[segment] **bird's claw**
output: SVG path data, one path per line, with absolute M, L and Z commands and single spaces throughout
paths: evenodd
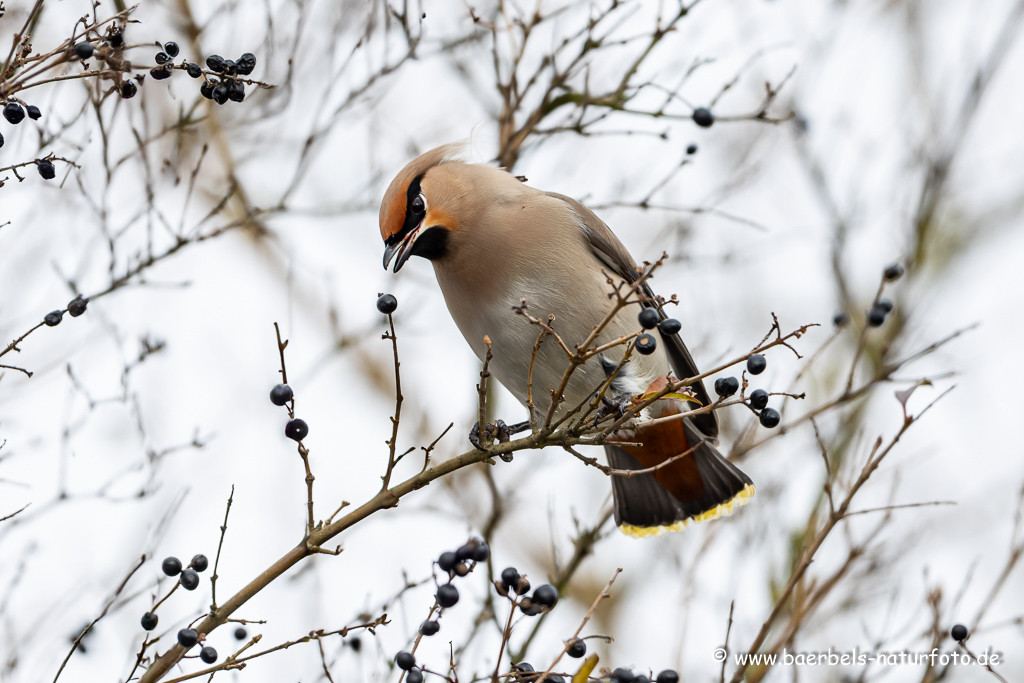
M 602 396 L 601 399 L 603 405 L 597 412 L 595 418 L 598 423 L 610 416 L 614 416 L 619 419 L 624 415 L 627 407 L 632 399 L 629 396 L 624 395 L 611 399 Z
M 509 441 L 511 436 L 529 428 L 529 421 L 518 423 L 510 426 L 499 419 L 493 422 L 484 424 L 481 431 L 481 423 L 475 422 L 469 434 L 469 440 L 476 449 L 486 452 L 496 439 L 499 443 L 505 443 Z M 511 462 L 513 458 L 511 452 L 498 455 L 504 462 Z

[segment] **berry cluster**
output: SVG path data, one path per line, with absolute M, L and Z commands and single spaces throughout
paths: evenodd
M 405 679 L 408 683 L 422 683 L 423 679 L 423 673 L 421 668 L 416 666 L 416 661 L 415 657 L 412 653 L 405 651 L 401 651 L 396 655 L 395 660 L 396 666 L 406 672 Z
M 214 101 L 221 106 L 229 101 L 242 102 L 245 96 L 244 82 L 237 77 L 251 74 L 256 65 L 256 57 L 251 53 L 245 53 L 236 60 L 227 60 L 219 55 L 212 55 L 206 59 L 207 67 L 213 72 L 220 74 L 220 78 L 206 78 L 200 88 L 200 93 L 205 97 Z M 186 69 L 188 74 L 194 78 L 199 78 L 202 74 L 201 68 L 195 64 L 187 64 Z
M 756 389 L 748 396 L 748 406 L 758 415 L 761 425 L 769 429 L 778 426 L 781 420 L 781 416 L 778 411 L 767 406 L 770 394 L 764 389 Z M 740 388 L 740 382 L 735 376 L 718 378 L 715 382 L 714 388 L 717 395 L 724 398 L 734 395 Z M 761 354 L 753 354 L 747 359 L 746 370 L 752 375 L 759 375 L 766 369 L 767 363 L 765 356 Z
M 509 567 L 502 571 L 500 580 L 494 582 L 495 589 L 500 595 L 509 599 L 527 616 L 536 616 L 553 608 L 558 602 L 558 590 L 550 584 L 544 584 L 536 588 L 531 596 L 525 596 L 531 590 L 531 584 L 525 575 L 521 575 L 515 567 Z
M 33 120 L 41 119 L 42 113 L 36 105 L 23 105 L 20 101 L 8 100 L 3 106 L 3 117 L 11 124 L 16 125 L 20 123 L 27 117 Z M 37 171 L 42 178 L 49 180 L 55 178 L 56 170 L 50 158 L 36 159 Z M 0 148 L 5 144 L 4 136 L 0 132 Z
M 273 404 L 279 406 L 285 406 L 294 401 L 294 393 L 290 386 L 282 383 L 274 386 L 271 390 L 270 395 L 270 399 Z M 309 431 L 308 425 L 304 420 L 293 417 L 285 426 L 285 433 L 287 437 L 299 442 L 307 436 Z M 288 410 L 291 415 L 294 405 L 294 403 Z
M 889 299 L 879 299 L 869 310 L 866 317 L 868 325 L 872 327 L 879 327 L 883 325 L 888 315 L 893 309 L 893 302 Z
M 460 596 L 458 589 L 452 582 L 456 577 L 464 577 L 474 570 L 478 563 L 487 561 L 490 556 L 490 548 L 482 538 L 471 537 L 467 542 L 455 550 L 442 552 L 435 563 L 440 570 L 448 575 L 448 582 L 438 586 L 435 594 L 436 606 L 431 609 L 431 617 L 438 606 L 442 611 L 458 603 Z M 423 669 L 416 666 L 415 655 L 407 651 L 400 651 L 395 658 L 396 666 L 406 672 L 405 679 L 408 683 L 423 683 Z M 427 618 L 419 627 L 419 631 L 422 636 L 429 637 L 437 634 L 440 630 L 439 620 Z M 381 295 L 383 299 L 392 295 Z M 393 312 L 394 306 L 388 312 Z M 357 647 L 356 642 L 351 644 Z
M 881 327 L 894 307 L 892 300 L 884 298 L 878 298 L 866 313 L 866 324 L 871 327 Z M 894 282 L 903 276 L 905 269 L 901 264 L 892 264 L 883 270 L 883 284 Z M 838 328 L 845 326 L 849 321 L 849 316 L 846 312 L 840 311 L 833 316 L 833 325 Z
M 638 315 L 638 322 L 643 329 L 650 330 L 657 328 L 663 336 L 669 336 L 677 334 L 681 329 L 681 324 L 678 320 L 671 318 L 661 319 L 661 315 L 658 310 L 652 307 L 645 307 Z M 657 349 L 657 339 L 651 333 L 644 333 L 637 337 L 634 348 L 642 355 L 650 355 Z
M 448 551 L 441 553 L 436 563 L 439 569 L 448 574 L 448 583 L 438 586 L 435 596 L 438 605 L 442 608 L 448 608 L 453 606 L 458 602 L 460 597 L 458 589 L 452 584 L 452 580 L 457 577 L 463 577 L 469 574 L 479 562 L 484 562 L 489 558 L 490 552 L 489 546 L 482 539 L 474 537 L 454 551 Z M 424 621 L 425 631 L 422 625 L 420 630 L 426 635 L 432 635 L 440 629 L 438 624 Z
M 171 63 L 174 57 L 178 55 L 180 49 L 177 43 L 169 42 L 162 45 L 162 50 L 155 55 L 155 60 L 158 66 L 150 70 L 150 76 L 155 80 L 164 80 L 171 76 L 172 67 Z
M 73 317 L 77 317 L 81 315 L 85 312 L 89 300 L 79 295 L 68 304 L 66 311 Z M 64 311 L 60 310 L 54 310 L 44 316 L 44 323 L 48 326 L 53 327 L 59 324 L 62 320 Z
M 185 589 L 191 591 L 196 589 L 200 583 L 198 574 L 206 570 L 209 566 L 208 558 L 202 554 L 197 554 L 191 560 L 188 567 L 183 567 L 182 563 L 177 557 L 169 556 L 163 560 L 161 567 L 164 574 L 171 577 L 177 576 L 180 584 Z M 191 627 L 179 630 L 177 637 L 178 643 L 188 650 L 200 641 L 200 635 Z M 153 611 L 145 613 L 141 619 L 141 625 L 145 631 L 152 631 L 157 627 L 159 620 L 158 615 Z M 217 659 L 217 652 L 213 647 L 204 646 L 199 655 L 201 660 L 206 663 L 214 663 Z
M 162 571 L 168 576 L 178 576 L 180 584 L 187 590 L 191 591 L 198 587 L 199 581 L 198 573 L 205 571 L 209 565 L 208 558 L 202 554 L 198 554 L 193 557 L 188 567 L 184 569 L 180 560 L 175 557 L 167 557 L 162 564 Z
M 177 635 L 177 641 L 186 651 L 196 645 L 200 640 L 200 635 L 193 628 L 182 628 Z M 212 646 L 204 645 L 200 652 L 200 658 L 204 663 L 211 664 L 216 663 L 218 656 L 217 651 Z

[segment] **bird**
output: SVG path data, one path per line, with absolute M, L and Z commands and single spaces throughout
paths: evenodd
M 513 310 L 526 304 L 540 320 L 553 315 L 553 328 L 567 344 L 583 342 L 615 305 L 609 282 L 636 283 L 643 273 L 623 244 L 595 213 L 571 197 L 538 189 L 502 168 L 464 161 L 462 143 L 450 143 L 428 151 L 408 163 L 393 179 L 383 197 L 378 217 L 384 245 L 383 265 L 397 273 L 414 255 L 430 262 L 450 314 L 473 351 L 482 361 L 490 349 L 489 372 L 531 411 L 529 425 L 538 426 L 568 365 L 566 353 L 556 343 L 537 344 L 538 328 Z M 719 423 L 714 411 L 672 420 L 653 419 L 689 411 L 689 402 L 664 399 L 652 403 L 631 430 L 623 430 L 603 445 L 611 472 L 615 522 L 621 531 L 633 537 L 653 537 L 720 517 L 747 503 L 756 490 L 750 478 L 715 449 Z M 700 374 L 678 331 L 667 333 L 658 325 L 659 342 L 649 355 L 635 354 L 619 369 L 626 345 L 616 345 L 578 367 L 565 388 L 557 416 L 594 396 L 597 389 L 611 377 L 605 399 L 620 406 L 669 378 L 684 379 Z M 603 344 L 637 332 L 636 306 L 627 306 L 607 323 L 595 344 Z M 659 321 L 668 317 L 646 280 L 637 290 L 645 305 L 657 309 Z M 702 406 L 712 402 L 699 379 L 688 388 Z M 620 476 L 625 470 L 648 470 L 634 476 Z

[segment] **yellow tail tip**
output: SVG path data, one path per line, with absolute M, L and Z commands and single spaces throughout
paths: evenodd
M 635 538 L 642 538 L 657 537 L 665 533 L 679 532 L 690 526 L 691 523 L 699 523 L 713 520 L 725 515 L 731 514 L 734 510 L 745 505 L 755 493 L 755 488 L 752 484 L 748 484 L 731 499 L 695 516 L 666 525 L 651 527 L 644 527 L 627 524 L 620 525 L 619 529 L 625 534 Z

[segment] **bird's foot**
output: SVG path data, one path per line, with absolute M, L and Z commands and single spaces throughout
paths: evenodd
M 608 417 L 613 416 L 616 418 L 620 418 L 624 415 L 627 408 L 631 403 L 631 397 L 627 395 L 620 395 L 612 399 L 606 397 L 602 397 L 602 407 L 595 413 L 595 423 L 598 424 Z
M 507 443 L 512 436 L 530 428 L 529 420 L 509 426 L 500 419 L 483 425 L 482 431 L 479 422 L 474 424 L 469 434 L 469 439 L 475 448 L 484 451 L 488 450 L 487 446 L 493 445 L 495 439 L 500 443 Z M 498 455 L 505 463 L 513 460 L 511 453 Z

